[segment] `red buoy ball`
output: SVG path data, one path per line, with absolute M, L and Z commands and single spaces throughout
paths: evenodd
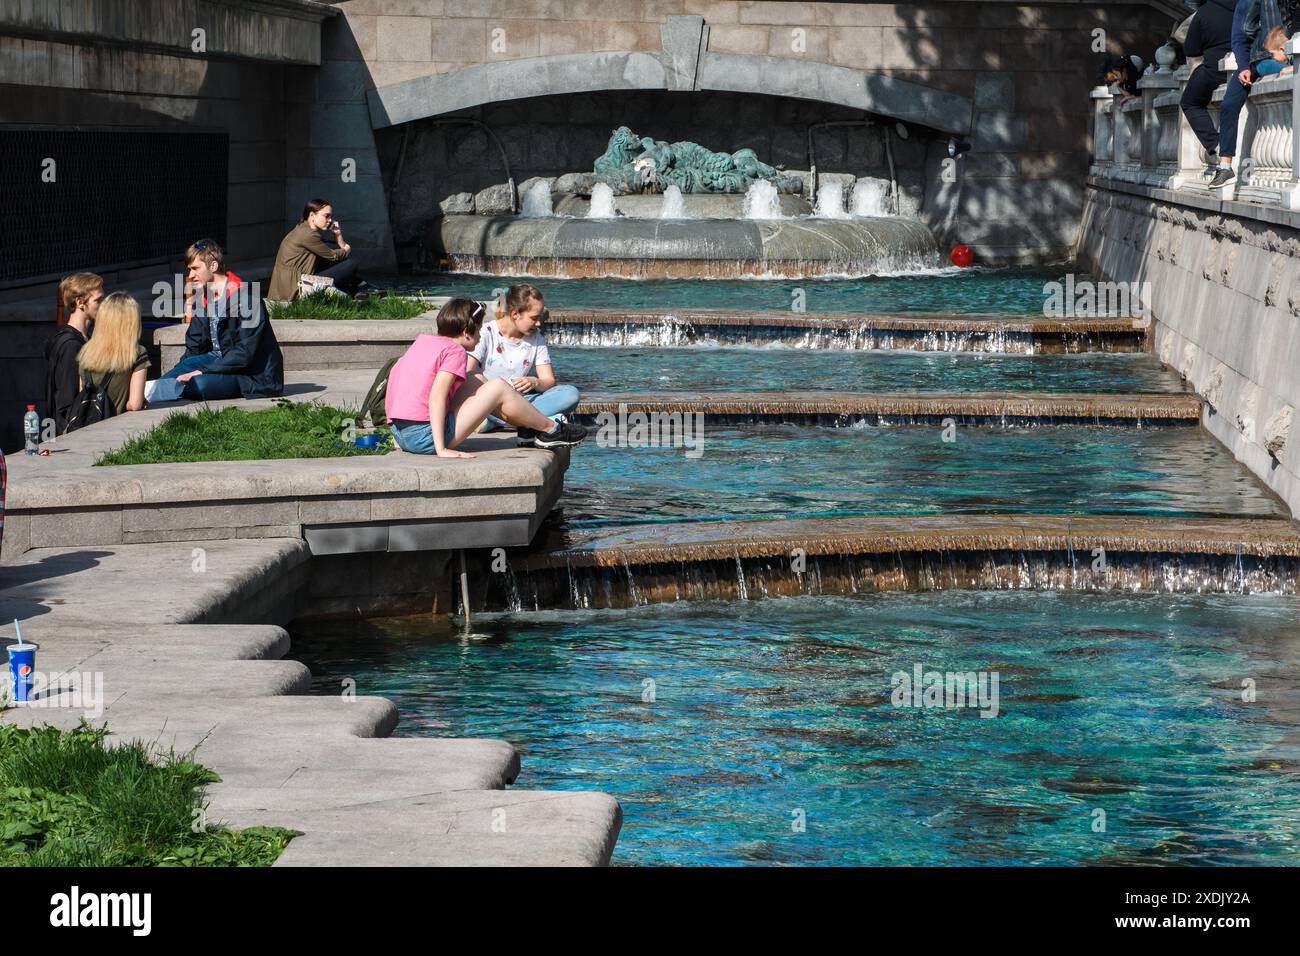
M 967 246 L 963 244 L 958 244 L 951 249 L 950 260 L 953 265 L 960 267 L 968 267 L 972 265 L 974 257 L 971 249 Z

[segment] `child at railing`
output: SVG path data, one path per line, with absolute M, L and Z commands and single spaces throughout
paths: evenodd
M 1280 26 L 1273 28 L 1266 37 L 1265 48 L 1271 56 L 1257 64 L 1256 70 L 1261 76 L 1284 75 L 1292 72 L 1292 67 L 1289 62 L 1289 55 L 1286 49 L 1289 38 L 1284 28 Z
M 1137 98 L 1140 94 L 1136 83 L 1142 77 L 1143 60 L 1135 55 L 1125 56 L 1106 54 L 1097 71 L 1097 82 L 1108 86 L 1117 84 L 1121 97 L 1121 104 Z

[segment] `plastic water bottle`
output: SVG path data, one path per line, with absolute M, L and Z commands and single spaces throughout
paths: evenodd
M 28 404 L 23 419 L 23 428 L 25 440 L 25 455 L 33 455 L 38 452 L 40 440 L 40 420 L 34 405 Z

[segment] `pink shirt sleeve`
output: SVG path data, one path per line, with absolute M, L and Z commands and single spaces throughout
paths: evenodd
M 452 346 L 444 349 L 438 359 L 435 373 L 445 371 L 451 373 L 460 380 L 451 387 L 449 395 L 453 396 L 467 375 L 467 361 L 469 353 L 454 342 Z

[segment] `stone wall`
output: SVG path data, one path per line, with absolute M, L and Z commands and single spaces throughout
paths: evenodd
M 0 3 L 0 124 L 123 130 L 200 130 L 225 132 L 229 138 L 226 246 L 233 261 L 265 260 L 273 256 L 287 228 L 286 137 L 293 108 L 285 93 L 289 78 L 312 74 L 320 58 L 320 22 L 335 13 L 331 8 L 301 0 L 244 1 L 218 4 L 189 0 L 133 0 L 129 3 Z M 44 412 L 44 343 L 53 331 L 56 282 L 0 288 L 0 448 L 11 450 L 21 443 L 20 421 L 23 404 L 34 402 Z M 179 270 L 183 247 L 175 250 L 176 261 L 129 269 L 88 262 L 83 267 L 103 272 L 109 290 L 138 286 Z M 115 224 L 96 220 L 95 209 L 86 209 L 82 221 L 68 223 L 68 229 L 113 229 Z M 192 29 L 204 29 L 204 52 L 193 51 Z
M 1137 186 L 1103 186 L 1088 191 L 1079 247 L 1080 266 L 1109 281 L 1148 283 L 1154 330 L 1154 349 L 1161 361 L 1178 371 L 1209 404 L 1202 424 L 1297 513 L 1300 508 L 1300 441 L 1292 437 L 1293 420 L 1300 396 L 1300 214 L 1241 203 L 1222 203 L 1209 197 L 1198 200 L 1200 208 L 1172 192 Z

